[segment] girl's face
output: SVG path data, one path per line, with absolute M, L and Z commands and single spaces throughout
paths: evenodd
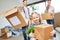
M 38 14 L 34 13 L 32 16 L 32 19 L 35 24 L 39 24 L 39 20 L 40 18 Z

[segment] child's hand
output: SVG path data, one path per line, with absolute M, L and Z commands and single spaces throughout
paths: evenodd
M 51 33 L 50 31 L 50 37 L 53 38 L 53 37 L 56 32 L 54 29 Z
M 34 32 L 33 34 L 32 32 L 28 35 L 31 37 L 35 38 Z

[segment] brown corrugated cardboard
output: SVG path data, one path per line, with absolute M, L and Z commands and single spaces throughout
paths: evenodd
M 2 28 L 1 31 L 2 36 L 3 35 L 7 33 L 9 30 L 8 28 Z
M 21 16 L 21 11 L 17 8 L 19 7 L 14 7 L 16 8 L 13 8 L 5 13 L 5 16 L 9 23 L 16 29 L 23 27 L 27 25 L 22 15 Z
M 10 38 L 11 36 L 12 38 L 12 33 L 13 32 L 9 31 L 2 36 L 1 37 L 1 38 L 6 39 Z
M 59 13 L 55 13 L 54 18 L 54 27 L 60 27 L 60 11 Z
M 36 39 L 41 40 L 49 40 L 50 39 L 50 35 L 49 37 L 51 31 L 53 31 L 53 25 L 45 24 L 40 24 L 42 25 L 34 26 L 34 30 L 36 31 L 34 31 L 36 35 Z
M 45 20 L 52 19 L 52 17 L 50 13 L 43 13 L 45 14 L 41 14 L 42 18 L 42 20 Z

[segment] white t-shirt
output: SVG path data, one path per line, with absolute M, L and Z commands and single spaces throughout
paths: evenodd
M 53 13 L 54 7 L 52 6 L 50 6 L 49 10 L 48 8 L 48 13 Z
M 24 15 L 22 11 L 21 13 L 26 23 L 28 24 L 28 20 L 25 16 L 25 13 Z
M 26 18 L 29 18 L 29 11 L 28 7 L 24 7 L 24 11 L 26 11 L 24 13 Z
M 29 13 L 30 9 L 29 11 L 28 7 L 24 7 L 22 11 L 22 15 L 27 24 L 28 24 L 29 17 L 30 13 L 29 15 L 30 11 Z

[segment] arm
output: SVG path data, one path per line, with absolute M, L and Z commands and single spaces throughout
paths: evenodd
M 48 13 L 48 8 L 49 10 L 48 6 L 47 6 L 44 13 Z

